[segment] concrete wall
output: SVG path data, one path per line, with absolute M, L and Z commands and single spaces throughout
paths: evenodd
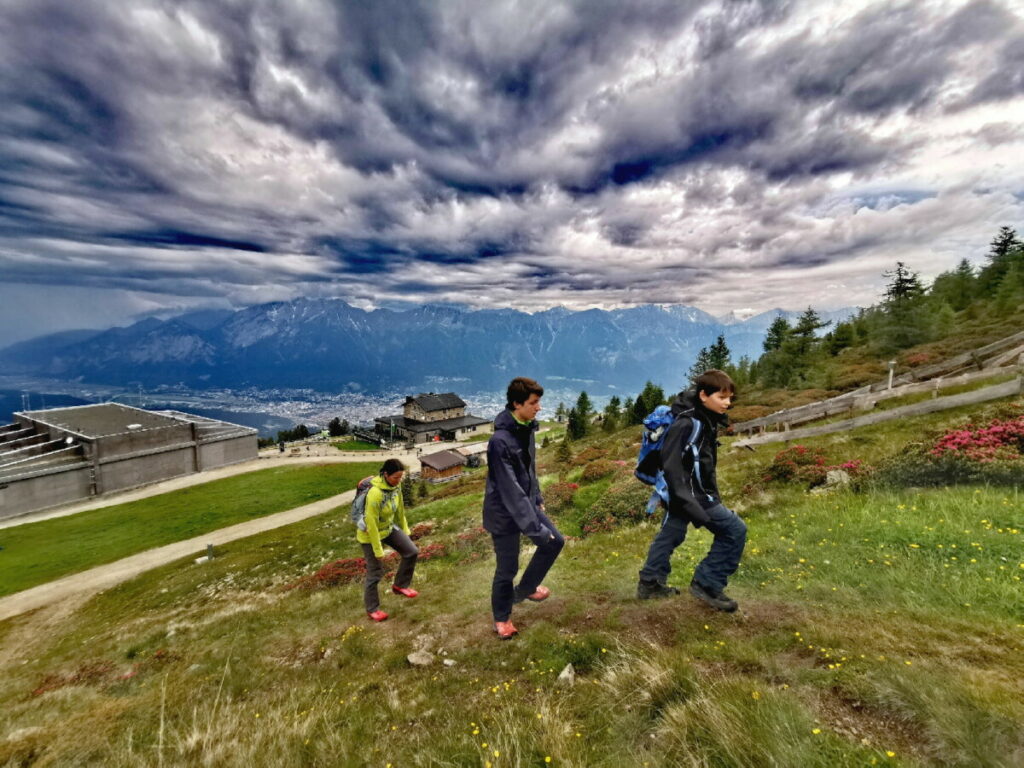
M 199 449 L 201 470 L 205 470 L 258 458 L 258 444 L 256 435 L 246 435 L 246 436 L 202 444 Z
M 161 452 L 134 458 L 101 461 L 99 476 L 100 493 L 104 493 L 131 488 L 195 472 L 194 452 L 191 446 L 179 449 Z
M 192 427 L 188 424 L 182 424 L 121 433 L 116 435 L 97 438 L 95 442 L 100 460 L 116 456 L 130 454 L 193 441 Z
M 87 498 L 91 494 L 89 467 L 55 469 L 48 473 L 0 484 L 0 519 L 18 515 Z

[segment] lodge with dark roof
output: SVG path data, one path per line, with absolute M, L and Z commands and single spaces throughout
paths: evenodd
M 430 482 L 436 483 L 455 479 L 462 475 L 463 467 L 467 465 L 467 458 L 458 452 L 446 450 L 420 457 L 421 470 L 420 477 Z
M 478 434 L 487 434 L 493 429 L 491 420 L 467 414 L 465 402 L 454 393 L 423 393 L 406 398 L 402 413 L 375 419 L 375 432 L 387 441 L 410 441 L 416 443 L 459 440 Z

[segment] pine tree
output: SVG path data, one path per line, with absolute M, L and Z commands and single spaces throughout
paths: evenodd
M 560 442 L 556 454 L 556 459 L 562 469 L 567 470 L 573 456 L 571 448 L 568 441 L 568 436 Z
M 628 425 L 638 424 L 639 422 L 634 421 L 634 402 L 632 398 L 627 397 L 622 406 L 622 416 L 624 421 Z
M 726 343 L 723 335 L 719 335 L 714 343 L 709 349 L 709 351 L 713 365 L 712 367 L 719 370 L 723 370 L 732 366 L 731 353 Z
M 1005 274 L 1009 271 L 1012 254 L 1024 248 L 1015 231 L 1012 227 L 1003 226 L 990 244 L 990 250 L 988 255 L 989 263 L 981 271 L 978 277 L 979 294 L 987 296 L 994 296 L 998 290 Z
M 786 342 L 791 343 L 793 351 L 801 358 L 807 355 L 815 345 L 817 337 L 817 331 L 830 325 L 832 321 L 823 321 L 813 308 L 808 307 L 799 317 Z
M 414 506 L 414 490 L 411 478 L 408 474 L 404 474 L 401 483 L 401 490 L 403 503 L 407 509 Z
M 941 273 L 934 280 L 929 293 L 932 298 L 946 303 L 955 311 L 961 311 L 967 308 L 974 298 L 977 287 L 977 283 L 973 267 L 966 258 L 960 261 L 954 271 Z
M 418 485 L 418 497 L 420 501 L 427 500 L 429 496 L 429 492 L 428 485 L 426 480 L 421 479 Z
M 838 355 L 840 351 L 853 345 L 855 341 L 855 332 L 852 324 L 847 322 L 842 322 L 837 324 L 834 330 L 826 336 L 825 341 L 829 354 L 833 356 Z
M 695 361 L 687 373 L 688 380 L 691 385 L 701 375 L 707 371 L 715 368 L 714 361 L 710 348 L 701 348 Z
M 618 396 L 612 396 L 609 401 L 604 410 L 602 428 L 604 432 L 609 433 L 615 431 L 618 427 L 621 418 L 620 409 L 621 402 Z
M 906 348 L 927 340 L 931 330 L 931 319 L 929 315 L 927 303 L 924 299 L 925 293 L 917 274 L 907 269 L 903 262 L 898 262 L 895 271 L 882 273 L 891 280 L 886 287 L 885 299 L 882 308 L 882 341 L 885 348 L 895 350 Z
M 328 424 L 328 432 L 331 437 L 338 437 L 343 435 L 341 421 L 339 417 L 334 417 Z
M 895 270 L 882 274 L 891 280 L 886 287 L 885 300 L 889 303 L 916 299 L 924 294 L 924 289 L 919 279 L 918 274 L 910 271 L 903 262 L 898 261 Z
M 585 436 L 586 432 L 586 428 L 582 421 L 576 408 L 571 408 L 569 411 L 566 424 L 566 438 L 569 440 L 578 440 Z
M 767 331 L 766 336 L 763 342 L 763 348 L 765 352 L 770 352 L 779 349 L 788 336 L 791 329 L 788 320 L 783 316 L 779 315 L 772 322 Z
M 1013 313 L 1024 300 L 1024 272 L 1016 261 L 1012 261 L 1004 274 L 995 297 L 995 309 L 1001 315 L 1008 315 Z
M 559 402 L 555 412 L 555 417 L 557 422 L 561 423 L 566 419 L 567 413 L 564 403 Z
M 577 415 L 579 426 L 579 438 L 584 437 L 590 430 L 594 413 L 592 404 L 587 393 L 583 390 L 579 395 L 574 409 Z

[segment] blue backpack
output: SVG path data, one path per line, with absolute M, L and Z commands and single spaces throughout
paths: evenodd
M 666 433 L 675 420 L 670 407 L 666 405 L 659 405 L 644 419 L 641 446 L 634 475 L 642 482 L 654 488 L 645 510 L 648 515 L 652 515 L 662 507 L 668 508 L 669 502 L 669 493 L 664 475 L 661 451 Z M 694 426 L 682 451 L 692 453 L 694 470 L 699 474 L 699 449 L 697 445 L 702 427 L 700 421 L 692 416 L 688 416 Z

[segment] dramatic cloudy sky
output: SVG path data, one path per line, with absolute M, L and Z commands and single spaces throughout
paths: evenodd
M 1024 228 L 1024 8 L 1022 0 L 875 2 L 854 1 L 498 0 L 251 0 L 3 0 L 0 20 L 0 344 L 59 328 L 104 326 L 147 313 L 195 307 L 235 307 L 304 295 L 341 297 L 360 306 L 429 301 L 522 308 L 624 306 L 648 302 L 686 303 L 713 312 L 869 304 L 877 300 L 885 271 L 900 258 L 928 279 L 966 257 L 979 264 L 999 225 Z

